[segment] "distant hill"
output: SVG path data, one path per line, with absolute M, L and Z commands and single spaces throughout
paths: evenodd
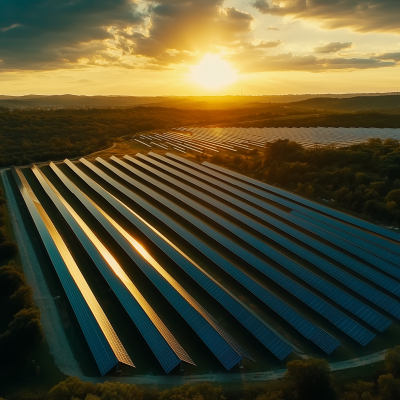
M 335 111 L 348 112 L 375 110 L 396 111 L 400 111 L 400 95 L 386 95 L 377 97 L 367 96 L 360 96 L 349 98 L 314 98 L 292 103 L 292 105 L 297 107 Z
M 46 109 L 63 108 L 129 108 L 139 106 L 152 106 L 169 107 L 185 109 L 201 109 L 205 110 L 218 109 L 253 108 L 259 108 L 278 103 L 292 103 L 298 107 L 353 111 L 372 109 L 377 109 L 376 104 L 382 104 L 382 108 L 389 108 L 398 107 L 398 100 L 400 93 L 387 93 L 383 94 L 377 93 L 367 94 L 312 94 L 264 96 L 169 96 L 151 97 L 129 96 L 81 96 L 68 94 L 47 96 L 43 95 L 9 96 L 0 96 L 0 107 L 7 107 L 13 109 L 23 109 L 42 108 Z

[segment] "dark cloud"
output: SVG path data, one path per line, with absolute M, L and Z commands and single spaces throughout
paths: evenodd
M 400 0 L 256 0 L 251 4 L 262 13 L 267 14 L 284 16 L 291 15 L 296 18 L 315 19 L 322 23 L 325 28 L 332 29 L 349 27 L 356 31 L 362 32 L 379 31 L 400 33 L 400 25 L 399 21 L 400 11 Z
M 283 43 L 283 42 L 279 40 L 274 40 L 276 41 L 262 41 L 256 45 L 255 45 L 251 47 L 262 49 L 274 48 L 277 47 Z
M 239 67 L 241 72 L 249 73 L 269 71 L 299 71 L 320 72 L 332 70 L 355 70 L 388 67 L 392 67 L 398 65 L 393 61 L 384 61 L 374 58 L 320 58 L 313 55 L 296 56 L 291 53 L 285 53 L 274 55 L 266 55 L 251 59 L 251 60 L 238 53 L 230 57 Z
M 331 53 L 335 53 L 341 50 L 348 49 L 353 47 L 353 43 L 352 42 L 344 43 L 336 42 L 332 42 L 322 46 L 314 48 L 314 52 L 319 53 L 326 53 L 324 54 Z
M 196 61 L 199 53 L 219 51 L 220 47 L 232 45 L 251 30 L 251 26 L 254 19 L 251 14 L 239 10 L 233 7 L 223 8 L 224 0 L 141 0 L 142 12 L 138 12 L 138 4 L 133 0 L 0 0 L 0 69 L 52 69 L 94 65 L 109 66 L 116 65 L 134 69 L 138 66 L 128 62 L 127 57 L 132 55 L 147 58 L 149 69 L 163 68 L 169 64 Z
M 0 57 L 3 61 L 2 67 L 12 69 L 52 69 L 60 67 L 64 68 L 77 62 L 80 58 L 85 57 L 91 62 L 114 62 L 115 58 L 108 55 L 106 40 L 113 40 L 114 36 L 110 28 L 122 30 L 143 23 L 143 16 L 137 12 L 137 6 L 130 0 L 72 0 L 68 1 L 46 0 L 2 0 L 0 12 Z
M 381 60 L 391 60 L 395 61 L 400 62 L 400 52 L 395 52 L 391 53 L 385 53 L 380 55 L 374 58 Z
M 251 30 L 251 26 L 254 19 L 252 15 L 232 7 L 223 9 L 223 0 L 184 0 L 158 0 L 156 5 L 150 4 L 149 10 L 150 20 L 147 33 L 133 33 L 131 38 L 125 37 L 125 40 L 131 40 L 132 50 L 134 54 L 153 58 L 158 61 L 167 59 L 171 62 L 182 62 L 190 59 L 200 52 L 213 52 L 220 46 L 229 46 L 235 43 L 241 36 L 246 34 Z M 168 50 L 174 50 L 174 54 L 167 55 Z

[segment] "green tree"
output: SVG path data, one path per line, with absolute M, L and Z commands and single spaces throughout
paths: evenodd
M 353 383 L 346 385 L 346 391 L 343 400 L 368 400 L 374 398 L 374 390 L 375 384 L 372 382 L 367 382 L 360 380 L 356 383 Z
M 23 309 L 16 314 L 8 326 L 6 331 L 0 337 L 0 342 L 1 366 L 3 367 L 8 363 L 15 363 L 26 356 L 27 353 L 33 349 L 36 344 L 42 340 L 43 334 L 40 322 L 40 313 L 38 309 L 34 308 Z
M 222 387 L 217 387 L 212 385 L 208 383 L 203 383 L 196 385 L 191 385 L 187 384 L 164 391 L 160 393 L 159 400 L 225 400 L 223 393 Z
M 385 356 L 385 368 L 387 372 L 392 374 L 395 376 L 400 376 L 400 346 L 397 346 L 393 348 L 388 350 Z
M 393 202 L 393 201 L 398 205 L 396 206 L 400 207 L 400 189 L 397 189 L 390 191 L 386 197 L 387 202 Z
M 4 299 L 8 298 L 18 290 L 22 286 L 25 284 L 25 278 L 23 274 L 16 270 L 13 264 L 9 264 L 0 268 L 0 298 Z
M 143 390 L 139 390 L 137 386 L 129 384 L 125 384 L 118 382 L 110 382 L 106 382 L 101 384 L 96 385 L 101 400 L 143 400 Z
M 324 359 L 315 359 L 311 358 L 306 360 L 295 360 L 287 363 L 287 371 L 285 376 L 293 381 L 296 390 L 297 390 L 300 399 L 309 400 L 334 399 L 337 397 L 332 385 L 329 363 Z
M 387 374 L 385 375 L 381 375 L 378 380 L 378 384 L 380 399 L 385 400 L 398 400 L 400 397 L 400 381 L 394 378 L 393 374 Z
M 89 394 L 97 395 L 98 391 L 95 384 L 88 382 L 84 382 L 80 381 L 77 377 L 70 377 L 55 386 L 49 391 L 47 396 L 47 400 L 71 400 L 72 398 L 76 398 L 81 400 L 85 400 Z
M 284 400 L 284 395 L 282 391 L 274 391 L 272 392 L 270 391 L 266 393 L 259 395 L 256 398 L 256 400 Z
M 4 241 L 4 242 L 0 244 L 0 260 L 4 260 L 10 258 L 14 256 L 18 253 L 18 248 L 17 244 L 11 241 Z

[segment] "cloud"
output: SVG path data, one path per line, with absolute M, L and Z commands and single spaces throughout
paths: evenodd
M 223 7 L 224 0 L 112 0 L 74 0 L 70 1 L 50 0 L 3 0 L 2 8 L 8 9 L 6 13 L 0 13 L 0 49 L 1 69 L 16 70 L 45 70 L 94 66 L 120 66 L 128 68 L 141 68 L 147 64 L 150 70 L 173 64 L 197 61 L 200 53 L 211 52 L 218 52 L 224 47 L 232 46 L 251 31 L 254 19 L 252 15 L 233 7 Z M 145 58 L 138 63 L 137 57 Z
M 279 40 L 274 40 L 276 41 L 262 41 L 258 44 L 252 47 L 257 48 L 265 49 L 269 48 L 273 48 L 277 47 L 283 43 L 283 42 Z
M 391 60 L 395 61 L 400 62 L 400 52 L 395 52 L 391 53 L 385 53 L 380 55 L 374 58 L 381 60 Z
M 296 18 L 310 19 L 314 19 L 321 23 L 324 28 L 333 29 L 348 27 L 359 32 L 370 32 L 375 31 L 400 33 L 399 15 L 400 15 L 400 0 L 294 0 L 256 0 L 251 4 L 262 13 L 281 16 L 290 15 Z
M 146 32 L 133 32 L 129 38 L 126 34 L 124 38 L 132 48 L 132 53 L 140 56 L 151 57 L 157 62 L 164 62 L 176 63 L 188 61 L 195 59 L 197 54 L 217 51 L 221 47 L 231 46 L 243 36 L 250 32 L 254 19 L 252 15 L 233 7 L 223 8 L 223 0 L 158 0 L 156 4 L 150 3 L 149 12 L 150 21 Z
M 64 1 L 32 0 L 2 0 L 2 9 L 8 12 L 0 12 L 0 58 L 4 61 L 2 68 L 15 69 L 46 69 L 67 68 L 78 62 L 81 57 L 86 57 L 91 63 L 110 62 L 115 62 L 115 57 L 109 55 L 109 45 L 106 41 L 112 41 L 114 37 L 112 29 L 125 29 L 143 24 L 144 18 L 137 10 L 137 5 L 130 0 L 86 0 Z
M 250 59 L 243 57 L 239 53 L 231 56 L 230 60 L 239 66 L 241 72 L 245 73 L 249 73 L 271 71 L 293 71 L 322 72 L 332 70 L 349 70 L 372 69 L 387 67 L 393 67 L 398 64 L 394 61 L 383 61 L 376 58 L 342 58 L 338 57 L 332 58 L 320 58 L 313 55 L 294 55 L 291 53 L 284 53 L 273 55 L 267 55 L 261 56 L 255 59 Z
M 348 49 L 353 47 L 353 43 L 352 42 L 344 43 L 336 42 L 332 42 L 322 46 L 314 48 L 314 52 L 317 53 L 335 53 L 341 50 Z

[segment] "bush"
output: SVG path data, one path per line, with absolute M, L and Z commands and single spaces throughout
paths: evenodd
M 18 252 L 18 247 L 16 243 L 9 241 L 4 241 L 4 242 L 0 244 L 0 260 L 5 260 L 14 257 Z
M 299 399 L 309 400 L 334 399 L 337 397 L 332 385 L 329 363 L 324 359 L 315 359 L 311 358 L 306 360 L 298 360 L 287 362 L 287 372 L 285 376 L 293 381 L 296 390 L 299 396 Z

